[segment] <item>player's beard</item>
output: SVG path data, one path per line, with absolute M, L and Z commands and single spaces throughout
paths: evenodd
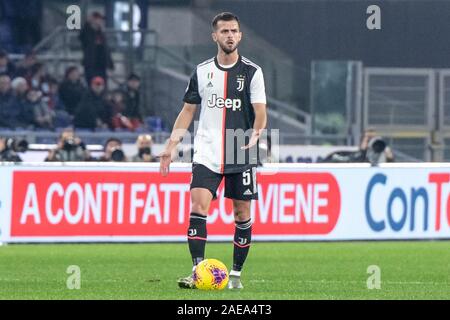
M 230 54 L 234 52 L 237 48 L 239 43 L 237 43 L 231 48 L 230 48 L 225 44 L 227 43 L 223 44 L 219 43 L 220 46 L 222 50 L 225 54 Z

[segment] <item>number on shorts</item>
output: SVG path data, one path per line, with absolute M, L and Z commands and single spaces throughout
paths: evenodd
M 249 170 L 243 172 L 243 185 L 246 186 L 250 185 L 251 183 L 251 175 L 249 171 Z

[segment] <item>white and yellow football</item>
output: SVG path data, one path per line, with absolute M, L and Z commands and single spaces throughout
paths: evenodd
M 196 288 L 202 290 L 220 290 L 224 289 L 227 285 L 229 277 L 227 268 L 222 262 L 216 259 L 205 259 L 198 264 L 195 269 L 193 277 Z

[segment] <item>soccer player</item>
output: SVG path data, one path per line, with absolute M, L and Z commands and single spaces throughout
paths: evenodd
M 207 234 L 206 222 L 211 201 L 216 198 L 216 191 L 223 178 L 225 178 L 225 197 L 232 199 L 235 222 L 233 265 L 230 275 L 228 287 L 233 290 L 243 288 L 240 278 L 242 268 L 248 254 L 251 241 L 252 225 L 250 214 L 250 201 L 257 198 L 256 169 L 257 157 L 249 156 L 256 150 L 258 141 L 266 125 L 266 99 L 263 75 L 261 68 L 238 53 L 237 49 L 242 37 L 238 16 L 228 12 L 217 14 L 212 21 L 212 40 L 217 43 L 218 52 L 216 56 L 199 64 L 193 73 L 184 96 L 184 105 L 176 120 L 168 143 L 165 149 L 160 155 L 160 171 L 163 176 L 168 175 L 171 158 L 171 154 L 191 123 L 198 103 L 201 107 L 198 129 L 194 141 L 194 151 L 192 171 L 192 179 L 190 188 L 192 211 L 190 215 L 187 239 L 194 267 L 204 259 Z M 178 280 L 178 285 L 182 288 L 195 288 L 192 275 Z M 243 139 L 236 138 L 239 132 L 252 132 Z M 239 156 L 238 152 L 245 153 L 245 158 Z

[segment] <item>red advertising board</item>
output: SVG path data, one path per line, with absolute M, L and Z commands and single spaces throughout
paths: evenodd
M 189 185 L 191 176 L 190 172 L 171 172 L 168 177 L 162 177 L 158 172 L 114 171 L 14 171 L 12 180 L 11 237 L 109 236 L 185 236 L 190 209 Z M 325 172 L 308 173 L 280 172 L 274 175 L 258 175 L 259 200 L 254 202 L 252 209 L 255 235 L 325 235 L 330 233 L 337 224 L 341 209 L 341 193 L 336 179 L 331 173 Z M 212 202 L 208 223 L 208 235 L 231 235 L 234 229 L 233 209 L 231 200 L 223 198 L 223 183 L 218 190 L 218 199 Z

